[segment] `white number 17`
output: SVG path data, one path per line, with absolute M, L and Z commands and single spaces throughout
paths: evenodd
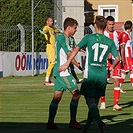
M 108 48 L 108 46 L 103 44 L 95 43 L 92 47 L 92 48 L 94 51 L 94 61 L 98 61 L 98 53 L 99 47 L 103 49 L 100 56 L 99 57 L 99 62 L 102 62 L 104 56 Z

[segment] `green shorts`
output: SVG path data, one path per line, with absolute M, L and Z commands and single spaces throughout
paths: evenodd
M 77 85 L 74 78 L 70 75 L 71 76 L 62 77 L 54 76 L 54 91 L 63 91 L 63 92 L 67 90 L 67 89 L 71 92 L 79 87 Z
M 82 83 L 80 91 L 81 95 L 83 95 L 87 98 L 100 98 L 101 96 L 105 96 L 106 83 L 106 79 L 105 81 L 97 80 L 93 79 L 95 80 L 90 80 L 85 78 Z

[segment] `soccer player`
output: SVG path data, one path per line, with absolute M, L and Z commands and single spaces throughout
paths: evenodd
M 130 34 L 132 30 L 132 25 L 133 25 L 131 21 L 129 20 L 124 23 L 124 28 L 126 30 L 122 32 L 122 43 L 121 43 L 124 48 L 124 52 L 123 50 L 124 54 L 123 52 L 124 58 L 123 64 L 124 68 L 123 67 L 121 77 L 120 81 L 121 86 L 122 84 L 123 83 L 127 73 L 130 72 L 130 81 L 132 84 L 133 87 L 133 43 L 131 39 L 131 35 Z
M 70 104 L 70 120 L 69 127 L 72 128 L 81 129 L 82 127 L 76 120 L 76 115 L 77 111 L 78 103 L 80 96 L 78 87 L 74 79 L 69 72 L 69 70 L 68 69 L 60 73 L 58 71 L 58 67 L 68 60 L 66 59 L 70 56 L 71 52 L 69 44 L 69 37 L 73 36 L 75 33 L 77 29 L 78 22 L 75 19 L 71 18 L 66 18 L 64 21 L 64 33 L 58 35 L 56 39 L 56 63 L 54 67 L 53 76 L 54 74 L 54 95 L 49 107 L 49 115 L 48 122 L 46 126 L 47 129 L 58 129 L 57 125 L 54 122 L 55 117 L 58 107 L 58 105 L 62 97 L 64 91 L 68 90 L 67 89 L 71 92 L 72 96 L 72 98 Z M 81 69 L 82 69 L 79 64 L 76 60 L 73 60 L 72 63 Z M 65 104 L 64 106 L 66 106 Z
M 53 19 L 50 17 L 49 16 L 46 20 L 46 26 L 44 26 L 43 31 L 45 37 L 47 42 L 46 49 L 46 54 L 48 58 L 48 67 L 46 73 L 45 82 L 44 80 L 44 85 L 51 86 L 55 85 L 54 84 L 51 80 L 53 72 L 53 68 L 55 63 L 55 33 L 58 33 L 59 31 L 54 29 L 52 26 L 53 24 Z
M 112 39 L 114 42 L 118 52 L 119 52 L 119 54 L 122 49 L 120 51 L 121 37 L 121 33 L 117 31 L 114 30 L 115 20 L 112 16 L 109 16 L 105 19 L 107 20 L 106 25 L 106 27 L 104 31 L 104 35 Z M 122 110 L 122 107 L 118 105 L 119 100 L 120 96 L 120 85 L 121 69 L 121 64 L 120 61 L 114 69 L 114 71 L 111 76 L 112 76 L 114 83 L 114 103 L 113 110 Z M 114 58 L 111 53 L 110 53 L 108 57 L 108 70 L 112 64 L 114 60 Z M 102 96 L 101 99 L 101 104 L 100 109 L 104 109 L 106 108 L 105 101 L 105 96 Z
M 106 25 L 106 19 L 102 16 L 96 16 L 94 27 L 95 27 L 96 33 L 94 34 L 90 34 L 86 35 L 72 52 L 67 62 L 63 65 L 59 67 L 58 71 L 61 72 L 66 70 L 69 65 L 71 61 L 78 52 L 81 47 L 85 46 L 86 48 L 86 61 L 84 73 L 84 78 L 82 83 L 81 86 L 80 92 L 84 97 L 88 106 L 88 116 L 86 124 L 83 129 L 84 130 L 81 131 L 86 132 L 88 128 L 94 119 L 96 120 L 98 124 L 100 129 L 100 133 L 104 133 L 106 125 L 102 120 L 100 116 L 98 107 L 97 107 L 99 100 L 100 96 L 104 96 L 105 95 L 107 72 L 106 68 L 107 62 L 107 58 L 109 53 L 111 52 L 113 55 L 115 59 L 113 63 L 109 69 L 112 73 L 114 67 L 116 66 L 120 59 L 120 58 L 113 40 L 111 39 L 110 39 L 104 35 L 104 29 Z

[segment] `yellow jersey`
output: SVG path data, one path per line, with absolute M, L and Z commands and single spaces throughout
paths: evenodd
M 47 44 L 50 44 L 54 46 L 55 44 L 55 31 L 52 27 L 46 26 L 44 26 L 43 31 L 49 31 L 44 35 L 47 41 Z

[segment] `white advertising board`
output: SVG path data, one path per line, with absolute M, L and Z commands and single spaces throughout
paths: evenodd
M 23 52 L 25 53 L 19 52 L 2 52 L 2 61 L 1 65 L 2 63 L 3 73 L 3 77 L 10 76 L 27 76 L 32 75 L 32 53 L 30 52 Z M 34 56 L 34 75 L 42 74 L 46 72 L 48 65 L 48 60 L 46 56 L 46 53 L 44 52 L 40 52 L 36 53 L 35 51 Z M 84 61 L 85 57 L 85 54 L 81 52 L 79 52 L 79 53 L 76 57 L 77 61 L 81 63 L 81 67 L 83 65 L 84 67 L 85 59 Z M 81 73 L 82 72 L 75 67 L 75 69 L 77 73 Z

